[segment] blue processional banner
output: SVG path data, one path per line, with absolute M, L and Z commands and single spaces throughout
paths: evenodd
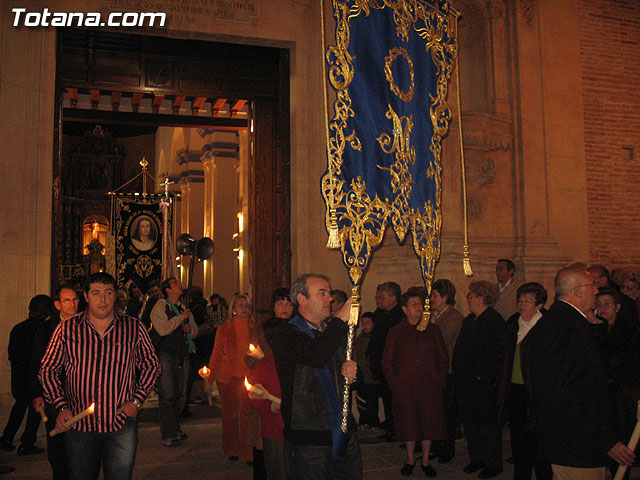
M 333 11 L 336 23 L 336 43 L 327 48 L 328 80 L 336 92 L 333 115 L 328 124 L 328 169 L 322 179 L 322 191 L 327 207 L 325 220 L 330 236 L 335 236 L 353 285 L 359 285 L 373 250 L 381 243 L 387 225 L 392 227 L 399 242 L 403 242 L 408 232 L 412 233 L 414 250 L 419 259 L 426 288 L 430 290 L 434 269 L 440 253 L 441 204 L 441 140 L 447 133 L 451 114 L 446 98 L 457 49 L 454 20 L 446 1 L 412 0 L 333 0 Z

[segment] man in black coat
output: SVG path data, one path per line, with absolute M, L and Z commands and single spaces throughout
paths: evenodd
M 52 405 L 45 402 L 43 396 L 42 387 L 38 379 L 38 373 L 42 359 L 55 329 L 60 322 L 72 317 L 77 313 L 79 299 L 73 287 L 63 285 L 58 289 L 54 298 L 54 307 L 58 311 L 36 328 L 33 345 L 30 378 L 32 391 L 34 396 L 33 405 L 34 409 L 43 408 L 48 418 L 46 425 L 47 433 L 55 429 L 57 414 L 56 408 Z M 46 435 L 47 445 L 47 456 L 52 469 L 52 480 L 68 480 L 70 476 L 66 458 L 65 441 L 65 435 L 57 435 L 53 437 Z
M 611 423 L 606 380 L 596 347 L 587 329 L 588 325 L 586 314 L 594 307 L 597 288 L 590 273 L 582 265 L 573 265 L 560 270 L 555 278 L 556 301 L 523 342 L 522 348 L 523 374 L 531 405 L 539 457 L 551 463 L 555 479 L 579 478 L 583 479 L 604 478 L 608 455 L 620 464 L 631 465 L 634 459 L 633 452 L 616 439 Z
M 380 395 L 383 400 L 385 419 L 381 426 L 387 431 L 385 437 L 387 441 L 395 441 L 392 410 L 391 393 L 382 370 L 381 363 L 387 336 L 390 329 L 404 319 L 404 314 L 399 303 L 401 292 L 400 286 L 394 282 L 386 282 L 378 285 L 376 292 L 376 302 L 377 308 L 373 315 L 373 325 L 369 346 L 366 353 L 374 380 L 380 381 Z
M 21 444 L 17 451 L 18 455 L 29 455 L 44 452 L 42 448 L 35 446 L 38 428 L 40 423 L 40 416 L 31 405 L 33 395 L 28 381 L 34 337 L 37 327 L 45 321 L 52 313 L 53 306 L 50 297 L 46 295 L 37 295 L 29 302 L 29 317 L 11 329 L 8 349 L 11 366 L 11 390 L 15 401 L 0 442 L 0 449 L 9 451 L 14 449 L 13 439 L 19 428 L 27 411 L 27 422 L 21 438 Z

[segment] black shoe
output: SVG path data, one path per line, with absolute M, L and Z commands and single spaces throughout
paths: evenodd
M 481 470 L 485 468 L 485 463 L 483 462 L 472 462 L 466 466 L 463 470 L 466 473 L 473 473 L 477 471 Z
M 239 457 L 237 456 L 231 456 L 227 458 L 231 461 L 238 461 Z
M 445 464 L 452 460 L 453 456 L 454 455 L 440 455 L 439 460 L 438 460 L 440 464 Z
M 427 466 L 422 465 L 421 467 L 426 477 L 432 478 L 437 476 L 437 473 L 435 469 L 430 465 L 425 465 Z
M 484 467 L 478 476 L 479 479 L 489 479 L 495 477 L 503 472 L 503 468 L 501 467 L 493 467 L 495 468 Z
M 6 474 L 14 471 L 15 469 L 14 467 L 5 465 L 1 465 L 3 466 L 0 466 L 0 475 Z
M 3 440 L 1 441 L 0 442 L 0 450 L 7 451 L 12 451 L 16 448 L 15 445 L 8 441 L 4 440 Z
M 396 442 L 394 433 L 388 432 L 387 433 L 383 435 L 384 440 L 389 443 Z
M 510 457 L 505 460 L 506 464 L 507 463 L 513 464 L 513 456 Z
M 192 418 L 193 416 L 193 415 L 190 411 L 190 410 L 185 408 L 181 413 L 181 417 L 184 418 Z
M 20 456 L 31 455 L 42 453 L 45 451 L 43 448 L 38 447 L 34 445 L 20 445 L 17 450 L 17 454 Z
M 402 476 L 411 476 L 413 470 L 415 466 L 415 462 L 414 464 L 411 464 L 405 463 L 400 472 Z

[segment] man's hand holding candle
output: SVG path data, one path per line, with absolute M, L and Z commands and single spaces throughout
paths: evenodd
M 54 431 L 59 431 L 57 432 L 62 433 L 70 430 L 71 427 L 67 423 L 73 416 L 71 411 L 65 407 L 64 409 L 60 411 L 56 419 L 56 425 Z
M 245 354 L 257 359 L 261 359 L 264 357 L 264 353 L 259 345 L 255 346 L 253 346 L 255 345 L 250 343 L 247 352 Z

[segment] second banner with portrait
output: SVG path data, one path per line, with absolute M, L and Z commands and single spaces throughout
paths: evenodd
M 128 283 L 133 282 L 145 293 L 148 288 L 149 282 L 154 279 L 160 279 L 162 266 L 162 246 L 163 230 L 162 213 L 160 209 L 161 195 L 133 196 L 124 195 L 115 197 L 114 210 L 114 229 L 116 248 L 116 278 L 119 288 L 125 287 Z M 169 219 L 169 228 L 171 228 L 171 219 Z

